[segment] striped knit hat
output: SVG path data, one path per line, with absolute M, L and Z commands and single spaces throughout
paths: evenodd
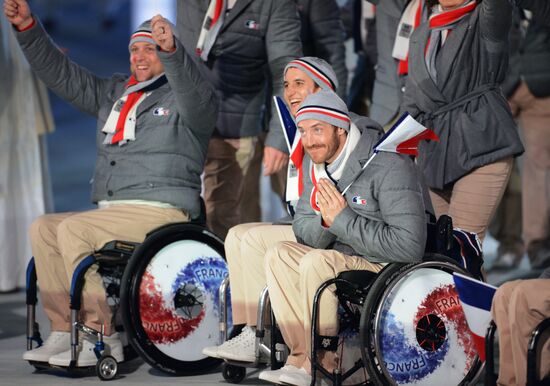
M 302 103 L 296 115 L 296 122 L 297 126 L 302 120 L 312 119 L 319 120 L 344 129 L 349 133 L 350 122 L 349 113 L 345 102 L 332 91 L 325 91 L 323 90 L 316 93 L 311 94 L 306 97 Z
M 151 20 L 146 20 L 148 21 L 143 22 L 131 36 L 128 48 L 130 49 L 133 44 L 137 42 L 146 42 L 151 44 L 156 45 L 156 43 L 152 37 Z
M 285 68 L 284 73 L 285 75 L 289 68 L 296 68 L 304 72 L 323 90 L 336 91 L 338 87 L 338 81 L 335 73 L 331 65 L 324 60 L 316 57 L 304 57 L 290 61 Z

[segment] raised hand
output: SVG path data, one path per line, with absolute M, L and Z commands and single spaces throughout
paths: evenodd
M 172 24 L 166 19 L 162 15 L 157 15 L 152 18 L 151 22 L 152 36 L 158 46 L 164 51 L 169 52 L 175 50 L 175 44 L 174 37 L 172 29 Z
M 32 24 L 33 18 L 31 13 L 30 8 L 26 0 L 4 0 L 4 4 L 3 9 L 6 17 L 10 23 L 20 30 L 24 29 Z

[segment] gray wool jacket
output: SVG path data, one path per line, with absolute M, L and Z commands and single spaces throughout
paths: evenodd
M 410 44 L 409 71 L 402 109 L 408 112 L 425 126 L 435 131 L 441 142 L 424 142 L 420 144 L 418 162 L 429 187 L 440 189 L 467 174 L 474 169 L 523 152 L 523 148 L 507 102 L 499 86 L 506 75 L 509 54 L 508 37 L 511 20 L 511 5 L 504 0 L 483 0 L 472 13 L 460 20 L 436 56 L 437 80 L 433 80 L 428 72 L 425 60 L 425 51 L 430 31 L 427 23 L 422 24 L 412 35 Z
M 236 138 L 259 135 L 264 124 L 266 94 L 270 81 L 273 95 L 282 95 L 284 68 L 289 61 L 302 55 L 302 47 L 300 37 L 300 22 L 295 2 L 291 0 L 237 0 L 234 6 L 226 15 L 223 26 L 209 55 L 208 62 L 204 63 L 198 56 L 192 55 L 203 75 L 213 86 L 220 101 L 219 114 L 214 135 L 226 138 Z M 177 31 L 184 46 L 188 52 L 195 52 L 201 28 L 210 0 L 179 0 L 177 10 Z M 288 153 L 281 128 L 277 116 L 272 114 L 266 145 Z
M 317 249 L 333 249 L 352 256 L 362 256 L 373 262 L 387 263 L 394 262 L 412 262 L 419 261 L 423 255 L 426 243 L 426 221 L 424 200 L 418 170 L 410 158 L 399 154 L 383 152 L 378 153 L 362 173 L 361 168 L 373 153 L 372 149 L 382 135 L 379 131 L 364 129 L 360 140 L 347 162 L 344 172 L 337 185 L 340 192 L 358 175 L 359 176 L 346 193 L 345 198 L 348 205 L 335 219 L 332 225 L 327 228 L 322 225 L 321 215 L 316 214 L 309 203 L 311 192 L 313 187 L 310 176 L 311 162 L 307 155 L 304 161 L 307 169 L 304 173 L 304 191 L 299 201 L 293 224 L 293 230 L 299 242 Z
M 385 126 L 391 122 L 397 115 L 403 99 L 404 77 L 399 76 L 398 71 L 398 62 L 392 55 L 397 30 L 401 16 L 409 0 L 367 0 L 376 6 L 376 42 L 378 50 L 375 79 L 373 91 L 372 104 L 370 111 L 370 117 Z
M 101 131 L 109 115 L 113 105 L 123 94 L 129 76 L 117 74 L 108 79 L 101 78 L 72 62 L 55 46 L 38 21 L 35 26 L 26 31 L 15 33 L 20 45 L 33 70 L 43 82 L 59 96 L 82 111 L 97 117 L 97 159 L 92 186 L 92 201 L 97 202 L 103 200 L 121 200 L 136 199 L 158 201 L 171 204 L 186 211 L 195 219 L 200 213 L 201 174 L 203 170 L 208 142 L 213 130 L 217 114 L 217 100 L 209 84 L 204 81 L 192 60 L 179 43 L 174 53 L 158 53 L 164 66 L 167 82 L 153 91 L 138 107 L 136 115 L 136 140 L 122 145 L 103 145 L 105 134 Z
M 347 83 L 348 73 L 345 61 L 346 57 L 344 42 L 345 36 L 344 27 L 340 15 L 340 10 L 336 0 L 296 0 L 301 22 L 301 37 L 304 56 L 315 56 L 323 59 L 330 63 L 336 74 L 339 85 L 336 93 L 343 98 L 347 95 Z

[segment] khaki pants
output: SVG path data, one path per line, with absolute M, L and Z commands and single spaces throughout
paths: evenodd
M 522 185 L 523 236 L 528 255 L 532 265 L 539 267 L 549 266 L 550 262 L 550 97 L 542 98 L 537 98 L 531 94 L 526 84 L 522 82 L 509 101 L 513 113 L 518 120 L 523 130 L 525 151 L 523 158 Z
M 489 227 L 489 231 L 494 238 L 499 242 L 497 256 L 501 256 L 507 253 L 511 253 L 519 259 L 523 256 L 525 250 L 522 235 L 522 207 L 521 178 L 519 170 L 518 163 L 514 162 L 510 178 L 499 206 Z
M 229 271 L 231 295 L 233 323 L 255 326 L 257 321 L 258 300 L 261 292 L 266 285 L 265 268 L 265 262 L 264 257 L 267 250 L 280 241 L 296 241 L 291 225 L 272 225 L 268 223 L 245 223 L 230 229 L 225 242 L 225 250 Z
M 452 187 L 442 190 L 430 189 L 430 195 L 437 218 L 446 213 L 453 219 L 453 226 L 465 230 L 476 233 L 482 242 L 483 241 L 487 228 L 500 202 L 508 181 L 512 167 L 512 157 L 483 166 L 474 170 L 454 183 Z
M 505 283 L 497 290 L 493 299 L 492 310 L 493 319 L 496 323 L 499 340 L 499 370 L 498 385 L 505 386 L 522 386 L 526 384 L 527 355 L 528 342 L 535 327 L 544 319 L 550 316 L 550 279 L 534 279 L 532 280 L 519 280 Z M 550 342 L 547 342 L 543 350 L 543 355 L 541 360 L 542 374 L 547 374 L 550 370 Z
M 372 263 L 362 257 L 346 255 L 334 250 L 324 250 L 316 249 L 294 242 L 281 242 L 267 251 L 266 256 L 266 277 L 272 308 L 286 344 L 290 347 L 290 355 L 286 363 L 299 368 L 303 367 L 310 373 L 311 327 L 313 299 L 318 287 L 327 280 L 336 277 L 341 272 L 351 270 L 366 270 L 377 272 L 381 270 L 384 265 L 377 263 Z M 320 302 L 319 325 L 321 335 L 337 336 L 338 330 L 338 323 L 337 314 L 338 300 L 331 289 L 324 292 Z M 338 364 L 338 359 L 335 353 L 326 352 L 322 361 L 325 368 L 331 372 Z
M 216 234 L 224 240 L 230 228 L 241 223 L 241 216 L 240 207 L 243 194 L 244 179 L 253 157 L 256 137 L 248 137 L 237 139 L 226 139 L 214 137 L 210 139 L 208 149 L 204 172 L 204 196 L 206 208 L 208 227 Z M 259 180 L 255 182 L 259 184 Z
M 158 227 L 169 223 L 190 221 L 188 215 L 179 209 L 163 209 L 145 205 L 119 205 L 78 213 L 64 213 L 44 215 L 36 219 L 30 227 L 30 239 L 35 261 L 41 299 L 53 331 L 70 331 L 69 293 L 72 276 L 77 265 L 86 257 L 95 251 L 100 249 L 108 242 L 114 240 L 122 240 L 134 242 L 142 242 L 148 232 Z M 86 274 L 82 298 L 81 320 L 88 326 L 100 330 L 102 323 L 105 327 L 105 334 L 110 335 L 114 332 L 112 324 L 112 312 L 107 302 L 102 280 L 96 269 L 92 266 Z

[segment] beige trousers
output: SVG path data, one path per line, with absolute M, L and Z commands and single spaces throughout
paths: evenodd
M 346 255 L 334 250 L 324 250 L 316 249 L 294 242 L 282 242 L 269 249 L 266 255 L 266 277 L 272 307 L 286 344 L 290 347 L 290 355 L 286 363 L 298 367 L 302 367 L 311 372 L 310 363 L 312 307 L 315 293 L 321 284 L 328 280 L 337 276 L 341 272 L 351 270 L 366 270 L 377 272 L 381 270 L 384 265 L 373 263 L 362 257 Z M 330 287 L 323 295 L 320 302 L 319 325 L 321 335 L 337 336 L 338 330 L 338 321 L 337 314 L 338 300 Z M 332 371 L 338 364 L 337 354 L 327 351 L 322 359 L 323 365 L 327 370 Z
M 30 239 L 35 262 L 42 303 L 53 331 L 70 331 L 69 293 L 72 276 L 75 269 L 81 261 L 95 251 L 101 249 L 108 241 L 119 240 L 135 242 L 142 242 L 149 231 L 169 223 L 190 221 L 188 215 L 179 209 L 165 209 L 144 205 L 119 205 L 78 213 L 64 213 L 44 215 L 36 219 L 30 227 Z M 82 298 L 81 320 L 88 326 L 98 330 L 104 325 L 106 336 L 114 332 L 112 324 L 112 311 L 107 303 L 102 280 L 95 267 L 91 267 L 86 274 Z
M 487 228 L 500 202 L 507 185 L 512 168 L 512 159 L 511 157 L 476 169 L 458 180 L 450 187 L 443 190 L 430 189 L 430 195 L 437 218 L 444 214 L 449 215 L 453 220 L 453 226 L 465 230 L 476 233 L 482 242 L 483 241 Z
M 291 225 L 273 225 L 269 223 L 246 223 L 234 227 L 230 229 L 225 242 L 225 251 L 229 269 L 233 324 L 247 324 L 255 327 L 257 320 L 258 300 L 261 292 L 266 285 L 264 256 L 268 248 L 280 241 L 296 241 Z
M 503 284 L 497 291 L 493 299 L 492 310 L 493 319 L 496 323 L 499 340 L 499 368 L 498 385 L 505 386 L 522 386 L 526 384 L 527 355 L 528 343 L 533 329 L 544 319 L 550 317 L 550 279 L 533 279 L 531 280 L 517 280 Z M 550 371 L 550 342 L 547 342 L 543 350 L 543 355 L 541 361 L 542 373 L 547 375 Z
M 546 267 L 550 262 L 550 97 L 536 98 L 529 90 L 523 81 L 509 100 L 512 112 L 517 119 L 523 129 L 525 152 L 523 157 L 522 184 L 523 237 L 531 263 L 538 267 Z

